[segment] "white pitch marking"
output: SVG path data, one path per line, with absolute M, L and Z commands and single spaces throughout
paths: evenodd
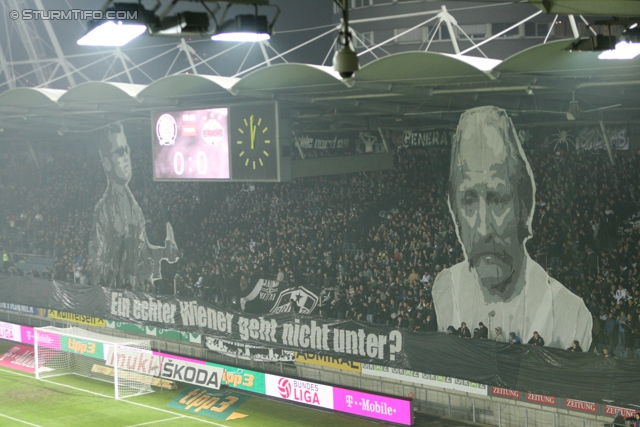
M 128 427 L 137 427 L 141 426 L 154 424 L 163 422 L 170 421 L 177 419 L 181 419 L 185 417 L 183 416 L 179 416 L 175 417 L 161 420 L 154 421 L 127 426 Z
M 180 414 L 176 412 L 150 406 L 144 404 L 126 400 L 117 400 L 120 402 L 136 405 L 149 409 L 167 413 L 169 414 L 176 415 L 182 418 L 187 418 L 207 424 L 215 425 L 221 427 L 232 427 L 228 425 L 217 423 L 202 419 Z M 106 398 L 115 400 L 113 396 L 103 394 L 87 390 L 64 384 L 42 379 L 38 381 L 46 382 L 58 386 L 65 387 Z M 24 374 L 0 367 L 0 371 L 35 380 L 34 376 Z M 35 427 L 43 427 L 33 424 L 31 424 Z
M 35 427 L 43 427 L 41 426 L 15 418 L 2 414 L 0 414 L 0 417 L 6 418 L 23 424 Z

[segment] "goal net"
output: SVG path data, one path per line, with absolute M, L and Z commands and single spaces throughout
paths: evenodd
M 114 384 L 115 399 L 120 399 L 153 392 L 151 385 L 154 376 L 158 376 L 158 363 L 151 350 L 149 340 L 135 340 L 99 334 L 76 327 L 58 328 L 49 326 L 35 329 L 34 345 L 35 353 L 35 374 L 37 379 L 41 379 L 64 375 L 78 375 Z

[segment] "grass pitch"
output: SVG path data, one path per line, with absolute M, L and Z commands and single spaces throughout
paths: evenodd
M 248 393 L 249 397 L 237 410 L 248 417 L 222 421 L 169 408 L 167 404 L 184 391 L 187 385 L 171 391 L 156 389 L 155 393 L 121 400 L 114 400 L 113 384 L 107 383 L 73 375 L 64 376 L 38 381 L 33 375 L 0 367 L 0 427 L 136 427 L 140 426 L 161 427 L 219 426 L 224 427 L 320 427 L 338 426 L 361 427 L 381 426 L 380 423 L 273 400 Z M 12 347 L 15 343 L 0 341 L 0 355 Z

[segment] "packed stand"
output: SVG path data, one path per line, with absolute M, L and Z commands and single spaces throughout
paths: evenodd
M 301 179 L 279 184 L 152 182 L 150 154 L 131 142 L 134 175 L 129 186 L 145 214 L 149 242 L 162 245 L 167 221 L 172 223 L 182 256 L 178 264 L 163 264 L 163 277 L 149 292 L 190 294 L 236 308 L 240 297 L 247 294 L 259 278 L 279 280 L 292 287 L 309 283 L 322 287 L 329 301 L 321 307 L 321 316 L 350 319 L 421 332 L 438 330 L 430 289 L 438 272 L 462 260 L 463 256 L 445 198 L 450 153 L 447 147 L 399 151 L 395 170 Z M 526 151 L 536 179 L 536 211 L 527 251 L 556 279 L 583 298 L 594 319 L 592 352 L 606 349 L 621 357 L 640 355 L 640 291 L 639 282 L 640 228 L 630 219 L 637 211 L 639 155 L 621 153 L 614 168 L 603 152 L 554 152 L 546 147 Z M 22 152 L 0 155 L 0 182 L 1 246 L 11 252 L 55 257 L 55 269 L 44 274 L 59 280 L 92 283 L 87 274 L 87 251 L 92 225 L 93 207 L 102 195 L 106 180 L 96 151 L 68 143 L 54 153 L 37 157 L 37 163 Z M 511 337 L 497 325 L 486 331 L 485 325 L 470 325 L 469 338 L 530 341 L 532 337 Z M 451 325 L 450 333 L 460 334 L 461 325 Z

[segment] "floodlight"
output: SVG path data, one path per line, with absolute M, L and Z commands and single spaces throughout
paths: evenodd
M 140 4 L 126 3 L 115 3 L 104 11 L 103 16 L 108 19 L 102 20 L 90 21 L 88 33 L 77 41 L 78 45 L 87 46 L 96 46 L 119 47 L 124 45 L 142 34 L 147 30 L 148 26 L 153 20 L 153 14 L 144 9 Z
M 190 36 L 207 35 L 209 32 L 209 16 L 207 13 L 199 12 L 182 12 L 172 16 L 170 16 L 160 20 L 159 25 L 155 28 L 151 29 L 151 34 L 159 36 Z
M 225 22 L 217 29 L 215 34 L 210 39 L 217 41 L 250 42 L 256 42 L 269 40 L 271 35 L 271 29 L 266 16 L 262 15 L 238 15 L 233 19 Z
M 623 31 L 619 37 L 619 41 L 615 44 L 615 48 L 611 50 L 607 50 L 601 53 L 598 57 L 599 59 L 608 60 L 619 60 L 632 59 L 639 55 L 640 55 L 640 29 L 636 23 L 633 24 Z

